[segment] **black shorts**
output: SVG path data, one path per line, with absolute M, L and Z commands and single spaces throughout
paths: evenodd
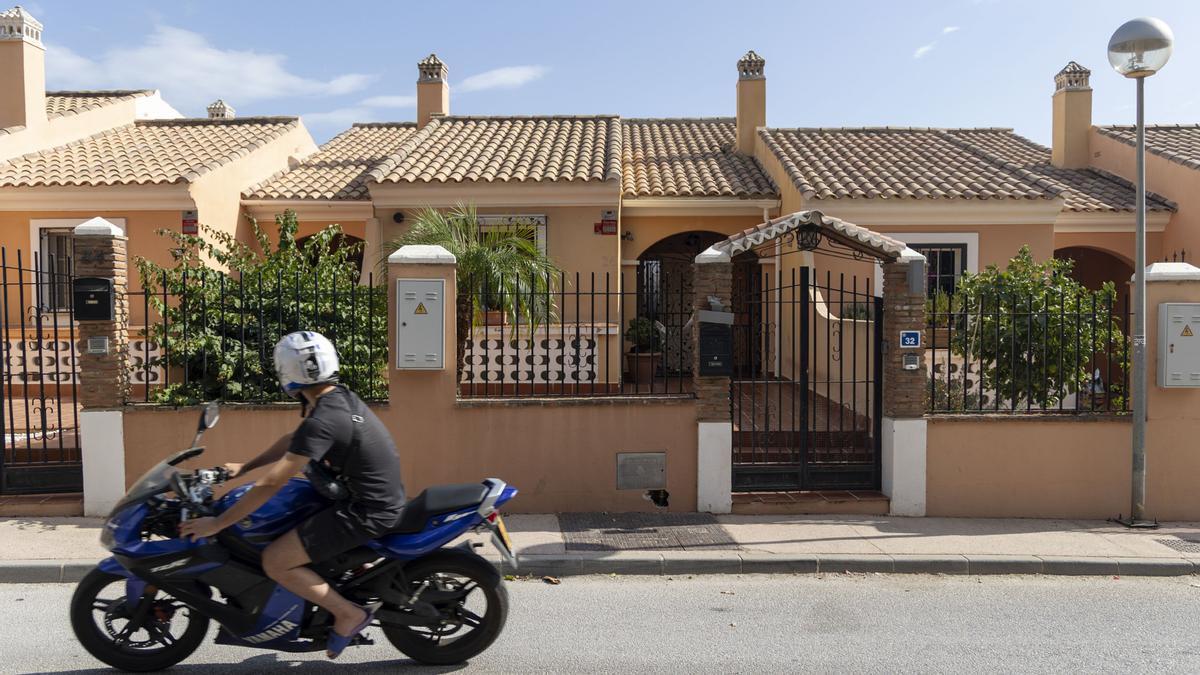
M 351 502 L 336 505 L 318 513 L 301 523 L 296 529 L 307 555 L 312 561 L 319 562 L 363 545 L 369 541 L 387 534 L 399 522 L 399 514 L 371 511 Z

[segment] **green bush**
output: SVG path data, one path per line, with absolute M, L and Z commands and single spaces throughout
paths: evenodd
M 185 405 L 205 400 L 250 401 L 285 400 L 271 365 L 274 345 L 287 332 L 310 329 L 330 337 L 339 351 L 341 380 L 367 399 L 386 397 L 387 321 L 386 287 L 359 286 L 359 270 L 352 260 L 359 248 L 335 245 L 342 232 L 338 225 L 329 226 L 298 245 L 296 214 L 290 209 L 275 219 L 279 234 L 275 241 L 252 219 L 256 248 L 234 239 L 231 235 L 204 227 L 199 237 L 163 230 L 159 234 L 173 239 L 172 264 L 163 267 L 141 257 L 135 262 L 150 304 L 161 318 L 147 328 L 147 337 L 163 347 L 163 356 L 150 365 L 169 369 L 168 384 L 152 392 L 152 401 Z
M 955 329 L 950 337 L 950 349 L 970 362 L 980 363 L 981 388 L 1011 402 L 1013 408 L 1055 406 L 1067 395 L 1088 391 L 1092 375 L 1091 366 L 1111 353 L 1123 371 L 1127 366 L 1128 342 L 1120 329 L 1121 318 L 1113 309 L 1117 293 L 1112 283 L 1107 281 L 1100 290 L 1090 291 L 1072 277 L 1073 261 L 1055 258 L 1042 263 L 1035 262 L 1027 245 L 1002 270 L 992 264 L 983 273 L 961 277 L 953 300 Z

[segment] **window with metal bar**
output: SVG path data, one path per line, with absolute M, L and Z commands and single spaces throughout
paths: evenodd
M 40 230 L 37 295 L 40 310 L 44 312 L 64 312 L 69 310 L 70 304 L 71 283 L 68 274 L 68 266 L 73 254 L 73 232 L 69 229 L 47 229 Z
M 927 293 L 931 298 L 938 293 L 953 294 L 956 290 L 958 278 L 966 271 L 967 255 L 967 244 L 913 244 L 909 246 L 926 257 Z

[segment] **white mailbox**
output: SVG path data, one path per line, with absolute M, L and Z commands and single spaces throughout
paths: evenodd
M 1163 303 L 1159 305 L 1158 372 L 1158 386 L 1166 388 L 1177 387 L 1200 387 L 1200 303 Z
M 444 327 L 445 307 L 445 281 L 440 279 L 396 279 L 397 314 L 396 351 L 397 356 L 396 369 L 442 370 L 445 364 L 444 355 L 445 333 Z

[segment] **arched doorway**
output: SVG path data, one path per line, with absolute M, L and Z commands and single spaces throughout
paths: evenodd
M 1054 257 L 1058 259 L 1068 259 L 1074 261 L 1073 277 L 1090 290 L 1099 290 L 1105 282 L 1113 282 L 1116 288 L 1117 297 L 1113 313 L 1125 318 L 1128 314 L 1128 285 L 1133 273 L 1133 268 L 1129 261 L 1110 252 L 1102 249 L 1083 246 L 1072 246 L 1055 250 Z
M 691 330 L 685 328 L 692 312 L 694 297 L 694 263 L 696 256 L 718 242 L 726 240 L 728 235 L 707 231 L 688 231 L 666 237 L 647 248 L 638 258 L 637 299 L 637 316 L 647 318 L 660 324 L 663 341 L 663 368 L 670 373 L 690 373 L 692 364 L 692 343 Z M 754 266 L 734 265 L 734 288 L 747 288 L 751 284 L 762 284 L 759 275 L 747 272 Z M 742 338 L 734 345 L 735 351 L 751 349 L 762 341 Z M 735 261 L 742 262 L 757 260 L 756 254 L 749 251 L 736 256 Z M 745 312 L 734 306 L 735 321 L 746 321 Z M 746 358 L 743 363 L 757 362 L 762 359 Z M 745 335 L 744 331 L 737 331 L 737 335 Z M 743 296 L 735 292 L 734 298 Z

